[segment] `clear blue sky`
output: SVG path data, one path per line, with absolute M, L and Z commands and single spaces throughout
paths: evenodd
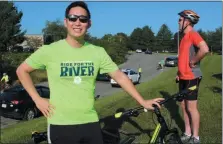
M 150 26 L 155 34 L 157 33 L 161 25 L 165 23 L 170 29 L 174 34 L 177 30 L 178 25 L 177 22 L 179 17 L 177 13 L 185 9 L 190 9 L 196 11 L 200 16 L 200 22 L 195 26 L 195 30 L 200 28 L 205 31 L 212 31 L 221 26 L 222 26 L 222 2 L 148 2 L 99 2 L 92 2 L 88 1 L 87 3 L 92 15 L 92 27 L 88 30 L 92 36 L 101 37 L 105 34 L 115 34 L 119 32 L 123 32 L 130 35 L 133 30 L 137 27 L 141 28 L 147 25 Z M 66 7 L 72 2 L 66 1 L 62 2 L 14 2 L 19 11 L 23 11 L 23 15 L 21 23 L 22 25 L 22 30 L 27 30 L 27 34 L 41 34 L 42 30 L 45 26 L 46 20 L 53 21 L 57 19 L 63 20 Z

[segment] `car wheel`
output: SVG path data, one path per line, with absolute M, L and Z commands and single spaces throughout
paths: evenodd
M 28 108 L 30 109 L 27 109 L 23 118 L 23 120 L 27 120 L 27 121 L 31 120 L 35 118 L 36 114 L 35 110 L 32 108 Z

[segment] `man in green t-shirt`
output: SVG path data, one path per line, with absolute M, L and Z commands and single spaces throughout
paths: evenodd
M 87 6 L 83 1 L 77 1 L 70 4 L 66 9 L 64 23 L 68 33 L 66 39 L 60 40 L 49 45 L 42 46 L 24 61 L 17 69 L 17 74 L 22 84 L 32 98 L 38 108 L 48 120 L 48 142 L 55 144 L 80 143 L 85 141 L 81 140 L 86 140 L 90 144 L 103 144 L 98 115 L 94 107 L 94 101 L 95 79 L 100 69 L 100 73 L 108 73 L 110 77 L 114 79 L 125 90 L 140 104 L 147 109 L 153 109 L 152 104 L 155 104 L 159 106 L 158 102 L 164 99 L 162 98 L 158 98 L 150 100 L 144 100 L 127 76 L 120 71 L 115 63 L 111 59 L 104 49 L 104 48 L 85 42 L 84 37 L 88 29 L 91 25 L 91 16 Z M 47 73 L 50 91 L 50 100 L 41 98 L 35 89 L 29 73 L 36 69 L 46 69 Z

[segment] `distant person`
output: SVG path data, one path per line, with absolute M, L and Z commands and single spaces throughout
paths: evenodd
M 138 72 L 139 76 L 139 81 L 141 79 L 142 69 L 139 64 Z
M 1 82 L 5 84 L 8 84 L 9 82 L 9 77 L 7 73 L 3 73 L 3 75 L 1 79 Z
M 9 88 L 9 84 L 10 86 L 9 81 L 9 77 L 7 73 L 3 73 L 3 75 L 1 79 L 1 88 L 2 90 L 5 89 Z
M 75 144 L 85 143 L 92 144 L 103 144 L 101 130 L 98 115 L 94 106 L 94 97 L 95 83 L 98 72 L 100 69 L 100 73 L 108 73 L 111 78 L 112 78 L 142 106 L 148 109 L 153 109 L 153 104 L 160 106 L 158 102 L 164 99 L 162 98 L 157 98 L 149 100 L 145 100 L 136 89 L 126 74 L 119 70 L 117 65 L 112 60 L 105 50 L 104 48 L 90 44 L 91 43 L 86 42 L 84 38 L 88 30 L 91 26 L 91 15 L 89 9 L 84 1 L 74 1 L 66 9 L 65 13 L 64 24 L 67 30 L 67 38 L 41 47 L 33 53 L 18 67 L 16 72 L 20 81 L 35 103 L 37 107 L 47 119 L 48 127 L 48 142 L 55 144 L 66 144 L 70 143 Z M 50 93 L 50 100 L 41 97 L 36 90 L 29 73 L 37 69 L 46 69 L 49 83 Z
M 165 64 L 165 60 L 163 59 L 161 60 L 160 60 L 158 64 L 161 70 L 163 70 Z
M 180 43 L 179 53 L 178 60 L 178 71 L 176 79 L 179 81 L 179 90 L 182 90 L 195 85 L 198 87 L 200 82 L 202 78 L 202 74 L 200 68 L 200 62 L 205 56 L 209 51 L 209 49 L 206 43 L 200 35 L 200 34 L 193 29 L 194 25 L 198 23 L 200 16 L 199 18 L 198 14 L 191 10 L 185 10 L 178 13 L 180 17 L 178 22 L 180 29 L 181 34 L 183 34 L 183 37 Z M 186 97 L 186 99 L 181 102 L 181 106 L 183 111 L 185 126 L 185 131 L 182 136 L 181 139 L 184 143 L 186 142 L 195 144 L 199 144 L 200 142 L 199 133 L 200 119 L 200 115 L 198 109 L 197 103 L 198 93 L 198 88 L 197 90 L 190 93 Z M 189 116 L 190 114 L 191 120 L 190 122 Z

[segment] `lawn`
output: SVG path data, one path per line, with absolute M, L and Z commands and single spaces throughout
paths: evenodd
M 201 82 L 199 94 L 199 107 L 201 119 L 200 130 L 200 135 L 201 143 L 213 143 L 217 144 L 222 142 L 222 76 L 222 59 L 221 55 L 214 55 L 212 56 L 208 56 L 202 61 L 201 66 L 203 74 L 203 78 Z M 172 94 L 177 92 L 178 87 L 175 81 L 176 67 L 166 72 L 161 73 L 161 74 L 150 81 L 136 86 L 144 98 L 148 99 L 159 97 L 168 97 Z M 27 141 L 30 137 L 31 131 L 35 130 L 42 131 L 46 130 L 46 119 L 42 117 L 32 121 L 20 123 L 1 130 L 1 143 L 23 143 Z M 130 118 L 122 122 L 120 126 L 123 131 L 127 131 L 130 133 L 141 133 L 137 137 L 135 141 L 139 143 L 145 143 L 149 141 L 157 123 L 155 116 L 152 111 L 146 112 L 148 113 L 143 113 L 136 118 Z M 95 106 L 101 118 L 114 114 L 116 110 L 121 108 L 128 109 L 133 107 L 140 106 L 127 93 L 123 92 L 119 92 L 111 96 L 100 98 L 96 101 Z M 166 119 L 168 124 L 172 127 L 177 127 L 181 133 L 183 129 L 183 124 L 182 113 L 178 104 L 178 103 L 171 101 L 161 109 L 161 110 Z M 149 132 L 147 134 L 144 132 Z

